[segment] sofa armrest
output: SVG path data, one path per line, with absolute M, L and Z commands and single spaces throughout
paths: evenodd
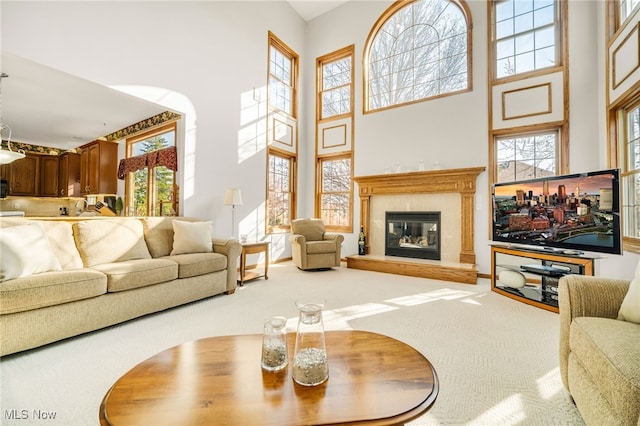
M 233 239 L 223 239 L 213 238 L 213 251 L 227 256 L 227 293 L 232 294 L 235 290 L 237 286 L 237 260 L 241 254 L 242 248 L 241 244 L 237 241 Z
M 626 280 L 580 275 L 566 275 L 559 280 L 559 305 L 560 327 L 559 345 L 560 355 L 560 368 L 562 380 L 568 390 L 568 361 L 570 350 L 569 341 L 569 334 L 571 323 L 574 318 L 584 316 L 609 318 L 613 319 L 617 318 L 620 307 L 629 287 L 630 281 Z

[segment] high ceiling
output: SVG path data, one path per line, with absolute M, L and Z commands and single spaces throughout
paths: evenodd
M 2 53 L 1 72 L 8 74 L 7 78 L 1 78 L 0 121 L 11 128 L 11 140 L 60 149 L 72 149 L 140 121 L 161 113 L 167 110 L 161 106 L 107 87 L 13 55 Z M 9 131 L 3 130 L 2 139 L 7 139 Z
M 164 112 L 166 108 L 119 91 L 4 52 L 1 54 L 0 71 L 7 74 L 8 78 L 2 78 L 0 84 L 0 121 L 11 128 L 11 141 L 21 142 L 66 150 L 74 148 L 119 130 L 137 122 Z M 347 2 L 349 0 L 288 0 L 291 5 L 304 20 L 309 21 Z M 9 134 L 8 130 L 3 130 L 2 139 L 7 139 Z
M 289 0 L 289 2 L 296 11 L 305 21 L 309 21 L 341 5 L 347 2 L 348 0 L 337 1 L 331 0 Z

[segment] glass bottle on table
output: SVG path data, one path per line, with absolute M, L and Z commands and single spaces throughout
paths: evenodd
M 262 369 L 269 372 L 273 372 L 282 370 L 287 366 L 288 362 L 287 340 L 286 333 L 286 317 L 276 316 L 265 322 L 264 328 L 261 363 Z
M 297 383 L 304 386 L 315 386 L 325 382 L 328 378 L 329 373 L 323 321 L 322 316 L 322 311 L 326 302 L 320 299 L 296 300 L 296 306 L 299 312 L 299 319 L 296 335 L 292 374 L 293 380 Z

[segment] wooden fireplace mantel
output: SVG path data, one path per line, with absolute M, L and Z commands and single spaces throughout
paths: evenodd
M 474 247 L 474 199 L 476 191 L 476 184 L 477 176 L 484 171 L 486 167 L 476 167 L 472 168 L 466 168 L 400 173 L 363 176 L 354 177 L 354 181 L 359 184 L 360 210 L 360 223 L 364 228 L 366 234 L 370 236 L 370 205 L 371 197 L 378 195 L 427 194 L 442 193 L 459 193 L 461 197 L 461 251 L 459 255 L 459 263 L 470 264 L 476 264 L 476 258 Z

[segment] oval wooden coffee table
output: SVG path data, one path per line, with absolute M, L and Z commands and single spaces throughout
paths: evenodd
M 384 335 L 361 331 L 326 331 L 326 341 L 329 364 L 329 379 L 323 384 L 313 387 L 300 386 L 291 379 L 291 366 L 277 373 L 264 373 L 260 366 L 262 334 L 212 337 L 186 343 L 164 351 L 139 364 L 119 379 L 107 393 L 100 407 L 99 417 L 102 425 L 208 425 L 219 424 L 242 425 L 361 424 L 402 424 L 426 412 L 434 403 L 438 394 L 438 378 L 433 366 L 423 355 L 409 345 Z M 290 361 L 295 343 L 295 332 L 287 335 Z

